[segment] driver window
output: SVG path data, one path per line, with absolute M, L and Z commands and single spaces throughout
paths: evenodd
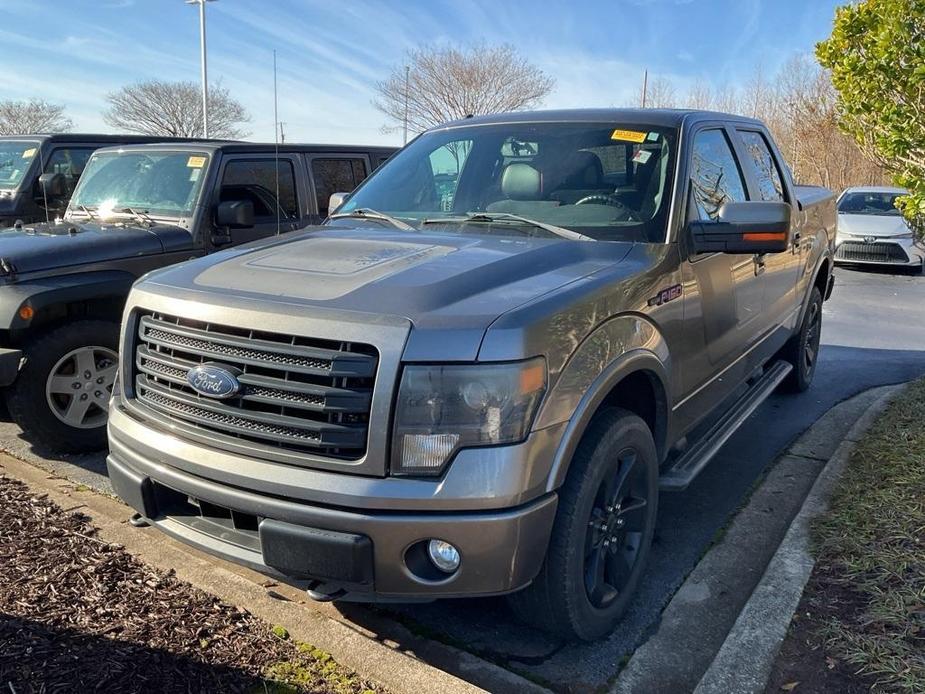
M 298 217 L 298 210 L 293 166 L 289 160 L 278 160 L 279 182 L 279 200 L 277 204 L 276 189 L 277 183 L 276 179 L 277 165 L 273 160 L 232 160 L 225 166 L 220 193 L 220 202 L 246 200 L 253 202 L 255 224 L 275 222 L 277 217 L 277 206 L 281 219 L 294 219 Z
M 700 131 L 695 137 L 691 165 L 691 180 L 696 218 L 702 220 L 717 220 L 721 206 L 729 201 L 744 202 L 747 198 L 741 172 L 726 136 L 722 129 Z

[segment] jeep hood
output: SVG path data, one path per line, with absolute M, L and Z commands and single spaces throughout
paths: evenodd
M 17 274 L 47 271 L 68 267 L 181 250 L 192 247 L 192 237 L 189 231 L 176 226 L 158 225 L 147 227 L 120 224 L 116 225 L 80 224 L 65 221 L 60 223 L 30 225 L 21 229 L 11 228 L 0 231 L 0 256 L 11 264 Z
M 194 290 L 198 299 L 210 303 L 234 303 L 238 298 L 249 301 L 282 301 L 333 310 L 390 315 L 407 318 L 416 329 L 435 330 L 446 337 L 482 334 L 494 319 L 509 310 L 621 261 L 633 244 L 572 241 L 523 237 L 380 231 L 317 228 L 244 249 L 233 249 L 153 273 L 144 282 L 146 289 L 164 293 L 153 284 Z

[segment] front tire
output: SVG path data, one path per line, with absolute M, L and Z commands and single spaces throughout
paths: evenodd
M 82 320 L 59 327 L 36 339 L 24 349 L 26 361 L 15 382 L 6 392 L 6 400 L 11 416 L 31 441 L 57 452 L 87 452 L 106 448 L 106 423 L 109 402 L 118 364 L 118 346 L 119 324 L 97 320 Z
M 800 330 L 785 347 L 782 354 L 783 358 L 794 367 L 782 384 L 784 390 L 794 393 L 800 393 L 806 391 L 812 382 L 817 364 L 820 346 L 822 322 L 822 307 L 823 301 L 821 293 L 818 287 L 813 287 Z
M 590 641 L 603 637 L 616 626 L 634 593 L 651 547 L 657 512 L 658 488 L 658 460 L 652 434 L 643 420 L 631 412 L 612 407 L 596 415 L 578 447 L 565 483 L 560 491 L 557 513 L 545 561 L 536 580 L 524 590 L 508 597 L 512 608 L 521 620 L 543 630 L 566 638 Z

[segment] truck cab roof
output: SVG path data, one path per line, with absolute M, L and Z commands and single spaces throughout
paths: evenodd
M 603 122 L 637 123 L 665 127 L 680 127 L 702 121 L 722 120 L 746 123 L 764 127 L 760 121 L 742 116 L 705 110 L 689 109 L 598 108 L 566 109 L 512 112 L 465 118 L 447 123 L 435 129 L 464 126 L 520 123 Z

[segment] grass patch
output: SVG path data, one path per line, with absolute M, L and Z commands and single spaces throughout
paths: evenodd
M 855 448 L 831 500 L 830 510 L 813 524 L 813 537 L 819 575 L 825 577 L 824 595 L 836 609 L 829 610 L 817 631 L 828 649 L 852 666 L 858 674 L 875 678 L 877 688 L 907 692 L 925 692 L 925 379 L 910 386 L 892 403 Z

